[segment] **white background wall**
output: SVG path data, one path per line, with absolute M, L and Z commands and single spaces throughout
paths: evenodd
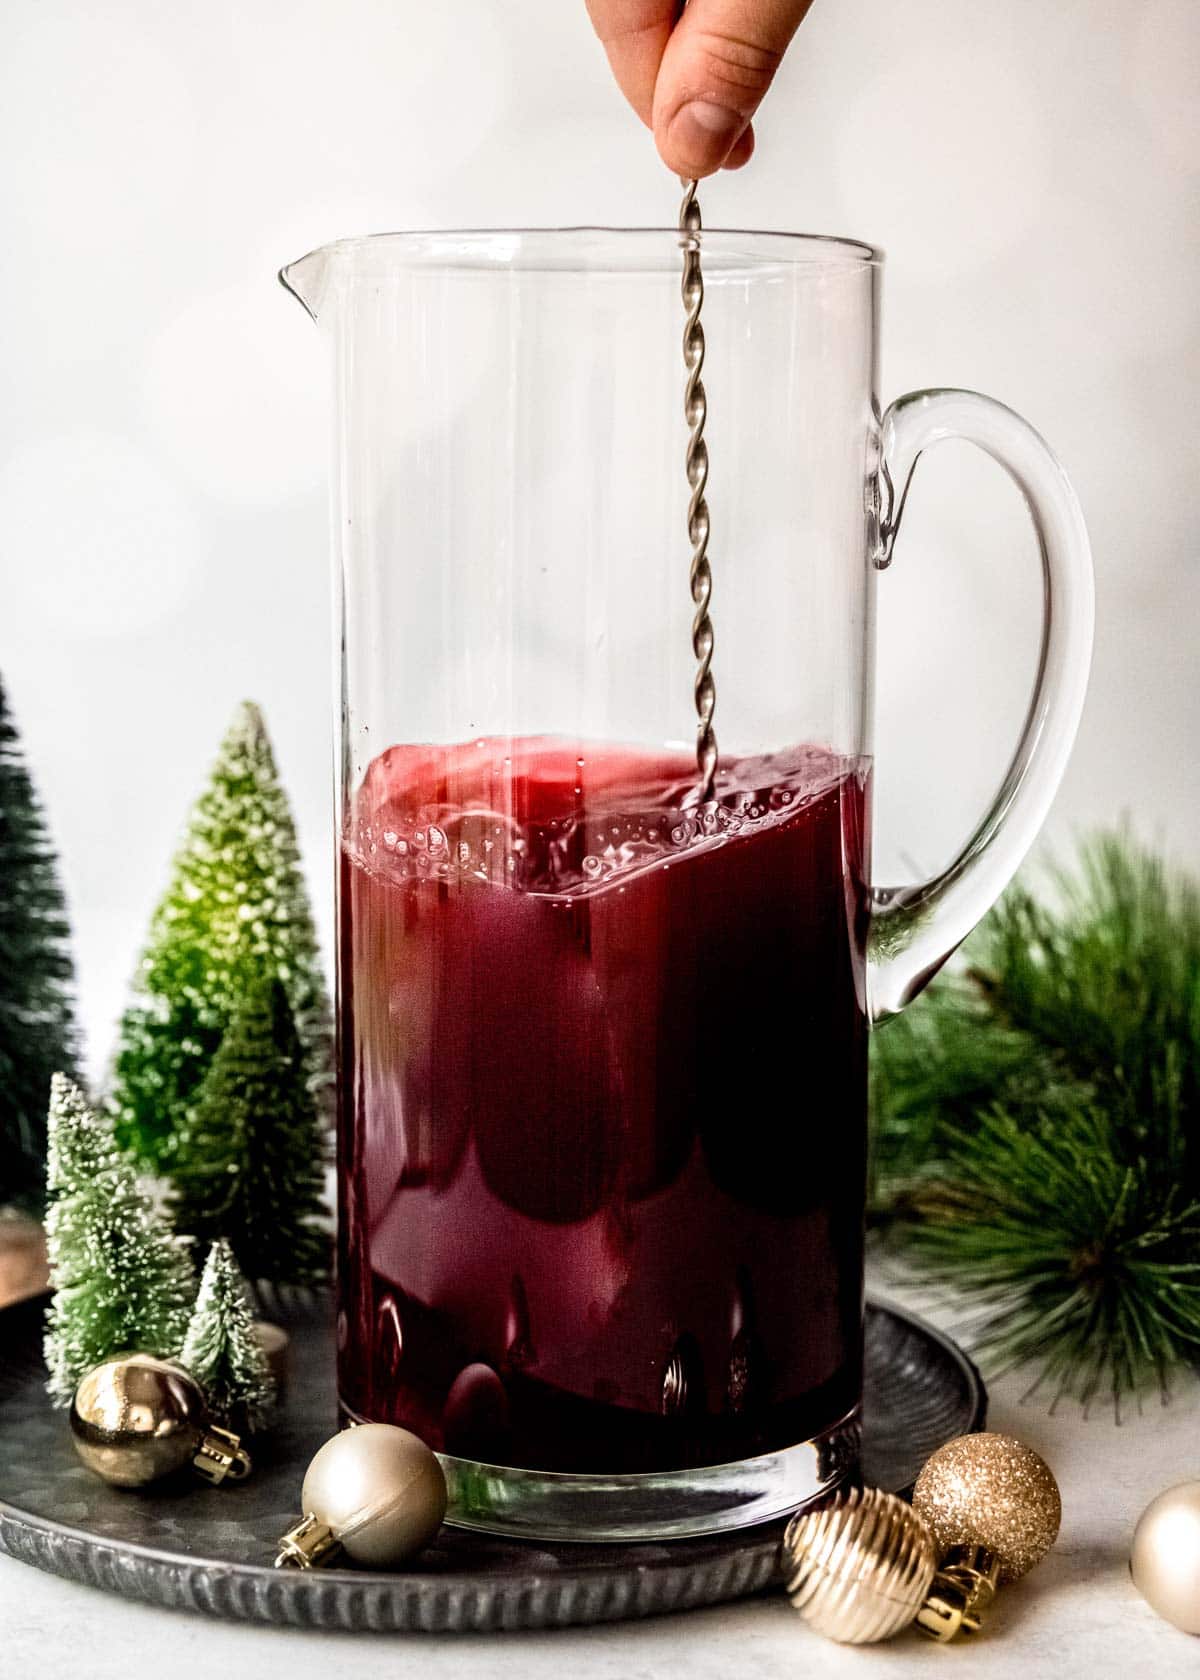
M 4 0 L 0 35 L 0 665 L 64 856 L 92 1065 L 98 1066 L 179 827 L 234 703 L 245 694 L 263 702 L 295 805 L 323 926 L 329 927 L 329 696 L 322 368 L 317 334 L 273 280 L 280 263 L 335 235 L 408 226 L 671 221 L 678 192 L 612 85 L 580 0 L 216 0 L 186 8 L 137 0 Z M 1018 407 L 1052 440 L 1074 478 L 1093 531 L 1100 621 L 1091 702 L 1051 830 L 1059 837 L 1125 811 L 1183 858 L 1200 865 L 1200 584 L 1195 533 L 1200 39 L 1198 0 L 817 0 L 759 122 L 759 157 L 703 192 L 708 224 L 854 233 L 887 248 L 883 395 L 926 383 L 976 385 Z M 1017 498 L 995 469 L 955 445 L 923 463 L 896 566 L 882 586 L 877 853 L 880 877 L 937 865 L 963 835 L 1002 766 L 1029 679 L 1036 559 Z

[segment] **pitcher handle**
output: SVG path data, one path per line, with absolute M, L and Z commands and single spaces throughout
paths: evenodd
M 1004 468 L 1023 493 L 1037 533 L 1042 558 L 1043 614 L 1040 654 L 1028 713 L 1013 757 L 992 804 L 957 857 L 937 877 L 911 886 L 872 889 L 868 960 L 870 1015 L 878 1023 L 899 1012 L 916 996 L 1004 890 L 1041 827 L 1063 775 L 1081 715 L 1089 672 L 1094 614 L 1093 574 L 1089 541 L 1078 500 L 1059 462 L 1041 436 L 1014 411 L 983 395 L 960 389 L 909 393 L 892 404 L 882 418 L 880 474 L 881 500 L 876 566 L 888 566 L 916 462 L 924 450 L 945 439 L 961 439 L 979 446 Z

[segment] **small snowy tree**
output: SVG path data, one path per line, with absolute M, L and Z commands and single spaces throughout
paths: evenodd
M 294 1015 L 303 1055 L 303 1076 L 324 1111 L 332 1084 L 330 1012 L 293 821 L 260 710 L 247 701 L 239 709 L 219 751 L 208 785 L 196 804 L 166 892 L 154 914 L 133 997 L 121 1023 L 110 1099 L 119 1141 L 155 1169 L 173 1177 L 177 1136 L 225 1033 L 248 990 L 267 977 L 281 981 Z
M 78 1087 L 60 1073 L 52 1079 L 49 1113 L 48 1189 L 51 1199 L 46 1221 L 53 1300 L 47 1319 L 44 1351 L 49 1371 L 48 1389 L 58 1403 L 68 1404 L 79 1380 L 93 1365 L 122 1351 L 141 1351 L 164 1357 L 176 1354 L 183 1337 L 194 1292 L 193 1271 L 185 1253 L 153 1210 L 116 1145 L 109 1117 L 91 1111 Z
M 179 1138 L 173 1168 L 172 1214 L 177 1230 L 204 1248 L 221 1236 L 227 1238 L 244 1274 L 255 1281 L 313 1283 L 328 1275 L 329 1239 L 323 1228 L 325 1133 L 307 1078 L 303 1053 L 284 986 L 276 979 L 251 987 L 222 1041 Z
M 240 1431 L 261 1429 L 268 1421 L 275 1401 L 275 1386 L 264 1351 L 255 1336 L 244 1282 L 228 1241 L 218 1238 L 209 1252 L 179 1360 L 201 1385 L 215 1421 Z
M 72 998 L 73 975 L 64 902 L 45 821 L 20 750 L 17 733 L 0 682 L 0 1208 L 7 1202 L 37 1206 L 43 1189 L 47 1105 L 53 1071 L 73 1068 L 76 1046 Z

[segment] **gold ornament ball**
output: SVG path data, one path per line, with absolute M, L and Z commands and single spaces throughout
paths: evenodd
M 395 1426 L 367 1423 L 344 1430 L 324 1444 L 311 1461 L 302 1486 L 301 1509 L 328 1527 L 352 1560 L 376 1568 L 393 1567 L 422 1549 L 442 1525 L 448 1495 L 442 1469 L 431 1449 L 413 1433 Z
M 247 1473 L 251 1465 L 236 1436 L 210 1425 L 202 1392 L 188 1371 L 176 1363 L 140 1352 L 112 1358 L 92 1368 L 77 1385 L 70 1412 L 70 1425 L 76 1450 L 86 1466 L 113 1486 L 142 1487 L 189 1466 L 215 1485 L 227 1476 L 236 1481 Z
M 783 1555 L 787 1591 L 792 1605 L 814 1630 L 839 1643 L 863 1644 L 884 1640 L 911 1624 L 933 1581 L 937 1563 L 932 1535 L 923 1519 L 902 1499 L 874 1488 L 854 1489 L 837 1497 L 833 1504 L 793 1517 L 784 1536 Z
M 960 1436 L 936 1451 L 923 1468 L 913 1491 L 913 1506 L 924 1516 L 933 1534 L 940 1559 L 952 1545 L 983 1546 L 998 1558 L 1000 1583 L 1012 1582 L 1027 1573 L 1054 1544 L 1061 1522 L 1061 1496 L 1055 1479 L 1042 1457 L 1018 1440 L 1005 1434 L 989 1432 Z
M 1134 1584 L 1157 1613 L 1180 1630 L 1193 1635 L 1200 1635 L 1200 1481 L 1190 1481 L 1170 1488 L 1154 1499 L 1141 1516 L 1135 1529 L 1130 1564 Z

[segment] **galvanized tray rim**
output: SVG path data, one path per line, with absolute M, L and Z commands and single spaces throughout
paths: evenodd
M 592 1543 L 505 1542 L 512 1551 L 527 1554 L 531 1566 L 482 1571 L 449 1564 L 391 1573 L 335 1568 L 312 1573 L 275 1570 L 270 1562 L 208 1555 L 107 1535 L 13 1503 L 0 1493 L 0 1552 L 39 1568 L 131 1598 L 238 1620 L 368 1631 L 496 1631 L 572 1625 L 638 1617 L 702 1606 L 760 1591 L 775 1581 L 782 1519 L 731 1535 L 696 1540 L 599 1546 Z M 868 1310 L 892 1321 L 897 1331 L 915 1332 L 933 1354 L 926 1376 L 956 1369 L 966 1398 L 956 1434 L 984 1426 L 987 1394 L 975 1364 L 949 1336 L 916 1314 L 871 1294 Z M 5 1330 L 22 1332 L 26 1344 L 46 1298 L 41 1296 L 0 1310 L 0 1375 L 18 1351 L 4 1346 Z M 456 1537 L 488 1544 L 488 1537 L 463 1531 Z M 554 1568 L 541 1563 L 550 1554 Z

